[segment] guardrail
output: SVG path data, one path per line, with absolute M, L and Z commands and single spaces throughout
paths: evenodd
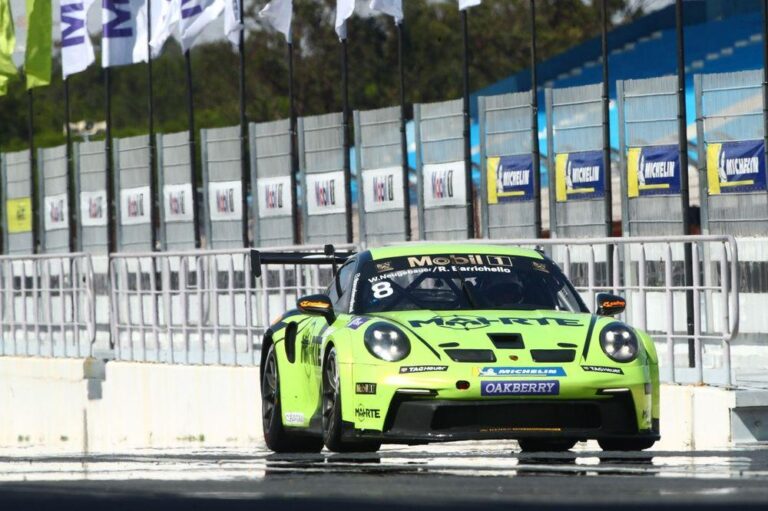
M 472 240 L 468 243 L 495 244 L 540 247 L 560 266 L 586 300 L 590 307 L 594 306 L 596 293 L 604 291 L 627 295 L 628 307 L 622 318 L 638 328 L 648 331 L 660 346 L 662 379 L 669 382 L 688 383 L 710 383 L 730 386 L 732 381 L 730 341 L 737 335 L 739 328 L 739 282 L 738 249 L 735 237 L 726 235 L 702 236 L 567 239 L 495 240 Z M 689 243 L 694 263 L 693 280 L 689 286 L 684 283 L 684 246 Z M 688 328 L 686 294 L 692 298 L 692 332 Z
M 93 288 L 93 267 L 90 255 L 81 253 L 67 254 L 24 256 L 0 256 L 0 334 L 0 355 L 13 355 L 59 357 L 78 357 L 91 356 L 95 330 L 95 310 Z
M 259 251 L 246 249 L 235 250 L 160 252 L 114 254 L 110 255 L 111 309 L 111 332 L 115 358 L 121 360 L 198 364 L 253 365 L 259 362 L 260 337 L 277 316 L 292 308 L 299 296 L 321 291 L 330 280 L 332 269 L 321 264 L 306 264 L 274 263 L 274 258 L 261 257 Z M 303 252 L 324 256 L 326 247 L 318 246 L 269 248 L 269 254 Z M 342 250 L 354 247 L 337 246 Z

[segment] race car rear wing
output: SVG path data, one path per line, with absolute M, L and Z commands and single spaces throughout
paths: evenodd
M 271 264 L 300 265 L 331 265 L 335 277 L 338 265 L 342 264 L 350 257 L 356 253 L 353 251 L 337 251 L 332 244 L 324 245 L 323 253 L 317 252 L 305 252 L 301 251 L 285 252 L 274 252 L 262 251 L 254 249 L 251 250 L 251 270 L 253 277 L 260 277 L 262 274 L 262 265 Z

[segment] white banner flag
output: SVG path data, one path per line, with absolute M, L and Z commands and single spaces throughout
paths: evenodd
M 353 15 L 355 6 L 355 0 L 337 0 L 337 5 L 335 25 L 336 31 L 340 40 L 343 40 L 347 38 L 347 26 L 346 28 L 347 19 Z
M 239 37 L 244 27 L 240 16 L 241 2 L 244 0 L 225 0 L 224 17 L 224 31 L 227 38 L 228 38 L 232 45 L 239 46 Z
M 80 192 L 80 224 L 85 227 L 106 226 L 108 222 L 107 213 L 107 194 L 105 190 L 100 191 Z
M 426 209 L 448 206 L 466 206 L 466 193 L 464 173 L 465 162 L 461 161 L 448 163 L 438 164 L 424 164 L 423 169 L 423 204 Z
M 306 179 L 307 201 L 307 210 L 309 216 L 339 213 L 344 213 L 346 209 L 344 189 L 344 171 L 336 171 L 332 172 L 315 174 L 307 174 Z
M 404 205 L 403 182 L 402 167 L 391 167 L 382 169 L 370 170 L 366 170 L 362 172 L 363 186 L 364 208 L 366 212 L 373 212 L 402 209 Z
M 181 17 L 180 22 L 181 42 L 182 50 L 186 51 L 190 49 L 199 35 L 200 35 L 207 25 L 219 17 L 224 9 L 224 4 L 223 0 L 181 0 Z
M 102 67 L 111 67 L 127 65 L 147 61 L 147 19 L 146 0 L 102 0 L 102 25 L 103 31 L 102 54 Z
M 259 16 L 265 19 L 276 30 L 284 34 L 286 41 L 291 42 L 291 28 L 293 9 L 293 0 L 272 0 L 260 11 Z
M 160 0 L 152 3 L 152 35 L 150 43 L 153 58 L 157 58 L 161 53 L 164 46 L 167 40 L 173 33 L 177 26 L 180 19 L 180 0 Z
M 65 79 L 69 76 L 83 71 L 95 62 L 94 50 L 87 28 L 87 13 L 95 0 L 61 0 L 60 7 L 60 34 L 61 40 L 62 74 Z
M 149 224 L 151 220 L 150 213 L 150 186 L 140 187 L 120 190 L 121 198 L 121 225 L 128 225 Z
M 208 204 L 210 221 L 229 221 L 242 219 L 242 181 L 238 181 L 220 182 L 210 182 L 208 186 L 209 196 Z
M 370 7 L 372 9 L 394 17 L 398 24 L 403 18 L 402 0 L 371 0 Z
M 191 183 L 183 184 L 168 184 L 163 186 L 164 212 L 164 220 L 166 223 L 177 222 L 188 222 L 193 220 L 193 192 Z
M 292 212 L 291 181 L 290 175 L 281 177 L 265 178 L 258 179 L 257 183 L 258 217 L 262 218 L 282 216 L 290 216 Z
M 68 228 L 68 197 L 66 193 L 57 195 L 44 197 L 45 211 L 45 231 L 64 229 Z
M 481 4 L 481 0 L 458 0 L 459 10 L 465 10 L 471 7 L 477 6 Z

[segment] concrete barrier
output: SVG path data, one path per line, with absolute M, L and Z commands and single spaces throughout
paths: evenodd
M 92 359 L 42 359 L 9 357 L 0 360 L 0 449 L 31 449 L 65 453 L 115 452 L 139 448 L 176 448 L 205 446 L 258 447 L 263 446 L 258 368 L 242 367 L 187 366 L 120 362 L 101 363 Z
M 105 363 L 92 359 L 53 359 L 0 357 L 0 450 L 6 454 L 22 450 L 33 450 L 49 453 L 80 453 L 123 452 L 135 449 L 220 447 L 263 448 L 258 367 L 189 366 L 109 361 Z M 733 390 L 702 386 L 663 385 L 661 395 L 661 421 L 662 441 L 654 448 L 664 450 L 699 450 L 725 448 L 735 443 L 768 440 L 768 392 Z

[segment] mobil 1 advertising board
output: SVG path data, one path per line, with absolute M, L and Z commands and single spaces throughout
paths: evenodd
M 422 169 L 422 180 L 421 201 L 424 221 L 419 223 L 422 231 L 422 239 L 466 239 L 466 220 L 467 194 L 465 178 L 465 163 L 462 159 L 455 162 L 423 164 Z

